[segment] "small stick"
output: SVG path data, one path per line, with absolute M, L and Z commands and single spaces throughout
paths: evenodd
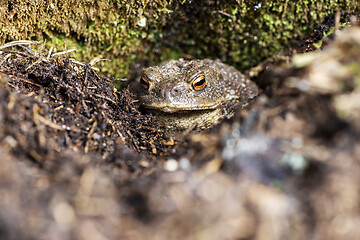
M 51 47 L 49 51 L 47 57 L 47 61 L 49 59 L 53 50 L 53 47 Z
M 26 79 L 21 78 L 17 78 L 27 83 L 32 84 L 38 87 L 43 87 L 41 85 L 30 81 Z
M 231 15 L 225 12 L 220 10 L 219 12 L 218 10 L 219 13 L 232 19 L 233 21 L 234 19 L 235 18 Z
M 3 49 L 14 46 L 27 45 L 35 44 L 39 44 L 41 42 L 37 41 L 31 41 L 25 40 L 21 40 L 19 41 L 15 41 L 7 43 L 1 46 L 0 45 L 0 50 Z
M 89 64 L 92 66 L 101 61 L 112 61 L 108 59 L 101 59 L 97 57 L 95 57 L 95 58 L 91 60 Z
M 108 97 L 97 94 L 94 94 L 94 96 L 107 100 L 113 103 L 114 104 L 116 104 L 116 102 L 109 98 Z
M 64 51 L 60 52 L 54 53 L 50 56 L 56 56 L 65 54 L 76 51 L 76 49 L 71 49 L 69 50 Z
M 70 61 L 81 66 L 85 66 L 87 65 L 83 63 L 71 58 L 69 58 Z M 100 71 L 99 68 L 93 67 L 91 65 L 91 69 L 95 70 L 96 71 Z
M 17 45 L 22 48 L 32 55 L 33 56 L 38 57 L 38 54 L 34 52 L 28 48 L 24 46 L 20 45 Z

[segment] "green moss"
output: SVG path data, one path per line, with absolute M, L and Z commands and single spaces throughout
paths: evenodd
M 344 11 L 359 10 L 359 4 L 357 0 L 351 0 L 344 3 L 340 1 L 319 0 L 315 1 L 306 0 L 300 1 L 231 1 L 218 3 L 218 1 L 188 1 L 184 0 L 174 1 L 157 0 L 151 1 L 142 0 L 138 1 L 113 0 L 101 1 L 75 0 L 71 2 L 59 0 L 41 1 L 24 0 L 16 2 L 9 0 L 0 2 L 0 42 L 24 39 L 46 40 L 48 45 L 63 51 L 65 41 L 67 49 L 76 48 L 77 52 L 72 55 L 81 61 L 90 61 L 96 57 L 112 60 L 98 62 L 96 66 L 110 75 L 117 77 L 127 77 L 134 60 L 145 60 L 151 65 L 167 59 L 172 59 L 180 57 L 206 58 L 218 58 L 241 69 L 246 69 L 287 47 L 290 40 L 303 35 L 317 23 L 321 22 L 324 17 L 339 10 Z

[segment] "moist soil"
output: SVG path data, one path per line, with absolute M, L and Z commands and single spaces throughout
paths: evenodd
M 287 53 L 280 55 L 260 65 L 253 77 L 263 91 L 248 109 L 238 109 L 234 117 L 204 132 L 170 133 L 162 127 L 154 116 L 141 113 L 134 98 L 127 89 L 117 90 L 113 84 L 115 79 L 102 77 L 94 66 L 74 61 L 68 54 L 53 55 L 37 46 L 21 45 L 0 50 L 0 239 L 310 239 L 359 239 L 360 165 L 359 125 L 358 102 L 349 114 L 341 115 L 334 103 L 340 95 L 357 94 L 358 89 L 354 75 L 339 75 L 334 80 L 342 83 L 340 88 L 320 90 L 312 85 L 312 71 L 321 72 L 326 66 L 316 66 L 312 63 L 298 68 L 290 63 L 293 51 L 308 52 L 315 50 L 314 43 L 321 39 L 316 28 L 313 34 Z M 322 50 L 335 62 L 360 62 L 359 55 L 352 54 L 351 43 L 360 46 L 352 37 L 360 31 L 358 26 L 352 26 L 335 38 L 330 38 Z M 331 49 L 335 49 L 341 54 L 331 55 Z M 305 78 L 309 84 L 304 87 Z

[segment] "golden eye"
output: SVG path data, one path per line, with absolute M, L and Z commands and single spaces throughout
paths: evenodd
M 144 75 L 142 75 L 140 79 L 140 83 L 141 85 L 144 89 L 148 89 L 149 87 L 149 82 L 148 78 Z
M 205 88 L 206 86 L 206 82 L 205 77 L 206 76 L 202 75 L 197 77 L 192 81 L 192 86 L 194 90 L 199 91 Z

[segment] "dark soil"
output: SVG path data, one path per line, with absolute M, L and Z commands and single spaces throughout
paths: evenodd
M 65 55 L 47 57 L 47 52 L 34 54 L 36 47 L 18 47 L 2 50 L 0 56 L 0 239 L 310 239 L 359 239 L 360 185 L 359 105 L 353 97 L 360 93 L 356 79 L 358 71 L 340 75 L 332 74 L 326 79 L 340 84 L 330 89 L 320 89 L 314 80 L 314 72 L 325 70 L 336 63 L 339 69 L 348 63 L 360 65 L 359 38 L 355 38 L 360 32 L 359 27 L 353 26 L 334 38 L 323 53 L 325 57 L 301 67 L 294 67 L 289 56 L 280 61 L 270 60 L 255 79 L 264 91 L 248 109 L 239 109 L 234 117 L 207 131 L 180 136 L 170 135 L 160 127 L 154 117 L 139 112 L 135 101 L 126 89 L 117 91 L 112 85 L 113 79 L 102 78 L 92 66 L 78 63 Z M 344 113 L 336 103 L 340 97 L 348 97 L 349 111 Z M 327 77 L 327 71 L 320 74 Z

